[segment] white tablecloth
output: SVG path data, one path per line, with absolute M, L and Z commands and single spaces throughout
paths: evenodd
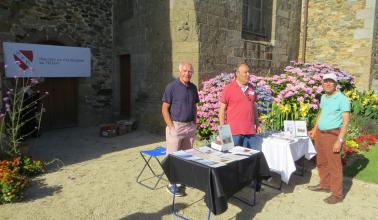
M 266 138 L 259 136 L 257 136 L 256 148 L 255 149 L 262 151 L 267 161 L 269 167 L 272 171 L 277 173 L 281 175 L 281 180 L 286 183 L 288 183 L 291 175 L 296 169 L 295 162 L 302 157 L 305 156 L 306 159 L 310 159 L 316 155 L 316 151 L 312 142 L 309 137 L 297 138 L 293 143 L 288 141 L 276 138 Z

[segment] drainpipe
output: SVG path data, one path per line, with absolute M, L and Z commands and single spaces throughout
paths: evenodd
M 308 0 L 304 0 L 303 3 L 304 3 L 303 6 L 304 13 L 303 14 L 304 18 L 303 25 L 302 29 L 303 28 L 302 45 L 301 57 L 303 62 L 305 62 L 306 58 L 306 47 L 307 35 L 307 31 L 308 13 Z

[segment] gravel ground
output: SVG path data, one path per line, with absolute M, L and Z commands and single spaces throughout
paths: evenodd
M 0 205 L 0 219 L 129 219 L 176 219 L 171 214 L 171 206 L 172 198 L 165 190 L 166 181 L 161 181 L 156 190 L 151 190 L 136 183 L 136 177 L 143 166 L 143 162 L 139 154 L 139 150 L 152 148 L 159 145 L 164 145 L 164 137 L 140 131 L 135 131 L 123 136 L 108 138 L 99 137 L 97 128 L 73 128 L 62 129 L 44 133 L 39 139 L 29 140 L 30 152 L 34 158 L 52 162 L 48 166 L 49 172 L 34 179 L 31 186 L 26 192 L 23 201 L 18 203 Z M 322 201 L 329 194 L 307 191 L 306 186 L 318 183 L 318 174 L 311 161 L 306 163 L 310 169 L 303 177 L 293 175 L 289 184 L 280 191 L 263 186 L 262 191 L 257 194 L 257 203 L 253 208 L 233 199 L 229 199 L 228 210 L 224 213 L 217 216 L 212 215 L 212 219 L 351 219 L 376 219 L 378 211 L 378 185 L 365 183 L 357 180 L 345 179 L 346 197 L 342 203 L 333 205 L 326 204 Z M 191 219 L 207 219 L 207 208 L 203 200 L 204 193 L 189 187 L 187 196 L 176 199 L 180 213 Z M 239 194 L 250 196 L 250 190 L 246 187 Z M 154 179 L 149 179 L 144 183 L 152 185 Z M 278 177 L 274 177 L 272 184 L 277 184 Z

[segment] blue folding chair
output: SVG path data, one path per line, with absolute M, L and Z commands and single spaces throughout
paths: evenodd
M 165 156 L 166 154 L 166 148 L 159 146 L 154 149 L 150 150 L 146 150 L 140 151 L 140 154 L 142 158 L 145 162 L 145 164 L 143 168 L 139 174 L 137 178 L 137 183 L 138 183 L 148 188 L 153 190 L 156 189 L 157 186 L 161 179 L 164 174 L 164 172 L 163 172 L 160 174 L 156 174 L 156 173 L 152 168 L 149 163 L 152 158 L 155 158 L 161 169 L 162 167 L 160 160 L 157 158 L 160 156 Z M 151 172 L 152 172 L 153 176 L 140 180 L 140 178 L 143 173 L 147 167 L 148 167 Z M 145 184 L 142 182 L 155 177 L 159 178 L 158 179 L 154 186 L 152 187 Z

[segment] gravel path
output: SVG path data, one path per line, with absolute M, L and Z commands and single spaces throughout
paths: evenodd
M 163 144 L 163 137 L 139 131 L 135 131 L 126 135 L 112 138 L 103 138 L 98 136 L 97 128 L 76 128 L 57 130 L 45 133 L 37 140 L 30 141 L 31 153 L 36 159 L 51 161 L 55 158 L 60 159 L 65 165 L 58 169 L 59 162 L 55 162 L 49 165 L 50 172 L 34 179 L 30 188 L 26 191 L 24 201 L 13 204 L 0 205 L 0 219 L 131 219 L 175 219 L 170 213 L 172 197 L 164 190 L 165 181 L 161 182 L 158 189 L 153 191 L 136 183 L 136 176 L 143 166 L 143 162 L 139 155 L 139 151 Z M 378 211 L 378 185 L 345 179 L 347 194 L 343 203 L 332 205 L 325 204 L 322 200 L 329 195 L 325 193 L 313 192 L 306 190 L 307 185 L 317 184 L 318 179 L 316 169 L 312 169 L 303 177 L 293 175 L 289 185 L 284 185 L 282 192 L 264 186 L 261 192 L 257 194 L 257 205 L 252 208 L 230 198 L 228 211 L 218 216 L 212 216 L 212 219 L 348 219 L 376 219 Z M 195 189 L 188 188 L 188 196 L 177 199 L 180 213 L 191 219 L 207 219 L 207 209 L 203 201 L 204 193 Z M 244 189 L 241 194 L 249 195 L 248 189 Z M 152 180 L 147 180 L 145 184 L 153 184 Z

